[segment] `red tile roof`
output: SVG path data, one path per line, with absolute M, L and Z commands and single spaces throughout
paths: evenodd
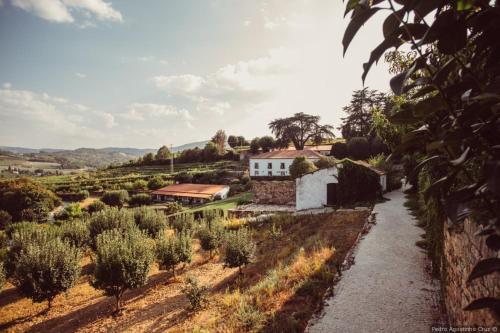
M 187 183 L 185 184 L 180 184 L 170 185 L 157 190 L 152 192 L 152 194 L 163 195 L 175 196 L 188 197 L 207 198 L 211 198 L 215 194 L 228 187 L 225 185 L 201 184 L 195 184 Z
M 324 157 L 315 151 L 311 150 L 277 150 L 272 152 L 263 153 L 250 157 L 250 159 L 293 159 L 297 157 L 305 157 L 311 159 L 318 159 Z
M 323 151 L 330 151 L 332 146 L 332 144 L 328 144 L 324 145 L 313 145 L 307 146 L 309 145 L 304 146 L 304 150 Z M 294 146 L 290 146 L 289 148 L 288 146 L 288 150 L 296 150 Z

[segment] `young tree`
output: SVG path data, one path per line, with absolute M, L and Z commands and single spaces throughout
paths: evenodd
M 115 191 L 106 191 L 101 198 L 101 201 L 110 206 L 123 207 L 124 204 L 129 200 L 129 196 L 127 191 L 123 190 L 117 190 Z
M 223 154 L 225 149 L 226 135 L 224 131 L 222 130 L 218 130 L 211 140 L 216 145 L 218 154 L 221 155 Z
M 97 242 L 97 238 L 102 232 L 114 229 L 124 230 L 126 231 L 136 229 L 136 227 L 133 213 L 128 210 L 113 208 L 109 208 L 95 213 L 90 217 L 89 229 L 91 240 L 92 245 L 94 249 Z
M 192 238 L 190 232 L 190 230 L 185 229 L 180 232 L 177 239 L 177 244 L 176 244 L 180 262 L 187 264 L 191 262 L 192 260 Z
M 170 236 L 171 237 L 162 236 L 157 240 L 156 245 L 156 257 L 160 266 L 160 269 L 164 269 L 171 270 L 174 277 L 175 275 L 175 267 L 181 262 L 180 257 L 178 252 L 177 241 L 176 237 Z
M 317 169 L 314 164 L 304 157 L 296 157 L 290 166 L 289 170 L 290 172 L 291 177 L 295 179 L 296 178 L 300 177 L 305 174 L 316 170 Z
M 191 309 L 194 311 L 201 310 L 207 301 L 207 286 L 201 286 L 198 281 L 195 277 L 189 276 L 186 281 L 184 288 L 182 290 L 188 299 L 191 305 Z
M 348 140 L 354 137 L 368 137 L 373 127 L 372 114 L 373 109 L 384 109 L 389 108 L 389 100 L 386 95 L 375 90 L 371 90 L 367 87 L 363 88 L 363 89 L 354 91 L 349 105 L 345 106 L 343 110 L 348 116 L 342 119 L 342 124 L 339 128 L 341 131 L 344 138 Z
M 90 245 L 91 237 L 90 238 L 89 221 L 87 220 L 71 220 L 63 223 L 60 228 L 60 235 L 61 239 L 78 248 L 83 250 Z
M 129 205 L 132 206 L 140 206 L 149 205 L 151 202 L 151 196 L 147 193 L 139 193 L 132 196 L 129 201 Z
M 260 139 L 256 137 L 256 138 L 253 139 L 250 144 L 250 150 L 252 154 L 257 154 L 259 152 L 260 146 L 260 142 L 259 144 Z
M 259 145 L 262 149 L 263 152 L 269 152 L 274 146 L 275 145 L 275 141 L 273 137 L 269 136 L 264 136 L 259 139 Z
M 198 231 L 198 238 L 200 242 L 202 249 L 209 252 L 210 259 L 213 257 L 213 252 L 217 250 L 222 246 L 224 238 L 225 232 L 224 226 L 220 219 L 212 219 L 214 220 L 204 222 L 201 227 Z
M 152 208 L 142 207 L 134 209 L 134 217 L 136 225 L 142 230 L 146 232 L 150 237 L 155 237 L 160 234 L 164 231 L 167 225 L 166 217 L 164 213 L 156 210 Z
M 169 159 L 171 157 L 171 153 L 167 146 L 163 145 L 165 146 L 163 146 L 159 148 L 155 157 L 155 159 L 160 161 Z
M 150 179 L 147 184 L 147 188 L 151 190 L 156 190 L 165 186 L 166 184 L 164 180 L 159 176 L 157 176 Z
M 149 272 L 154 259 L 153 243 L 146 235 L 137 229 L 132 229 L 125 233 L 116 229 L 106 231 L 99 235 L 97 239 L 96 258 L 94 277 L 92 284 L 95 288 L 103 290 L 105 294 L 116 298 L 116 313 L 120 313 L 122 309 L 121 298 L 126 290 L 140 287 L 146 284 Z
M 333 127 L 329 125 L 319 125 L 320 118 L 319 116 L 315 116 L 302 113 L 295 113 L 292 117 L 276 119 L 269 124 L 269 126 L 273 134 L 279 139 L 292 142 L 297 150 L 303 150 L 306 143 L 310 140 L 320 138 L 329 138 L 334 136 L 332 131 Z
M 238 267 L 240 274 L 242 274 L 242 270 L 241 266 L 246 265 L 251 262 L 254 255 L 255 249 L 255 244 L 252 240 L 250 232 L 247 228 L 241 228 L 236 231 L 229 231 L 226 237 L 224 250 L 225 254 L 224 261 L 224 266 L 232 268 Z
M 80 252 L 76 247 L 64 242 L 58 238 L 54 238 L 45 242 L 28 244 L 20 254 L 16 266 L 13 278 L 14 283 L 22 294 L 36 302 L 41 302 L 47 300 L 49 309 L 51 308 L 53 299 L 61 293 L 65 292 L 75 284 L 80 272 Z

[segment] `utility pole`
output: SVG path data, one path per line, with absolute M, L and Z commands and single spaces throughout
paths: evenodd
M 172 148 L 173 150 L 172 144 L 170 144 L 170 151 L 171 155 L 170 160 L 170 172 L 173 173 L 174 173 L 174 154 Z

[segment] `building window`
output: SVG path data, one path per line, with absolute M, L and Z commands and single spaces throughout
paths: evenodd
M 272 171 L 268 171 L 268 176 L 272 176 Z
M 259 163 L 255 162 L 254 164 L 254 168 L 257 169 L 259 169 Z
M 286 175 L 285 171 L 281 171 L 280 174 L 282 176 L 286 176 Z
M 268 169 L 272 169 L 272 163 L 268 163 Z
M 280 165 L 280 169 L 285 169 L 285 163 L 281 163 Z
M 260 175 L 259 174 L 259 171 L 255 171 L 254 174 L 256 176 Z

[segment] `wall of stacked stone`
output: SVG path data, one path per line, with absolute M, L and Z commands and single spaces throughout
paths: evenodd
M 463 308 L 467 306 L 472 300 L 484 297 L 493 297 L 500 298 L 500 273 L 496 273 L 485 276 L 472 281 L 469 285 L 466 282 L 469 274 L 477 262 L 481 259 L 498 256 L 495 252 L 489 249 L 485 244 L 485 237 L 473 236 L 480 228 L 477 224 L 469 220 L 465 220 L 462 228 L 449 230 L 445 222 L 444 239 L 445 273 L 444 282 L 444 297 L 449 319 L 452 326 L 490 326 L 499 325 L 500 321 L 495 319 L 488 309 L 477 310 L 473 311 L 464 311 Z
M 252 181 L 252 190 L 254 195 L 254 199 L 255 203 L 260 204 L 288 205 L 295 205 L 295 181 L 287 180 L 281 181 Z

